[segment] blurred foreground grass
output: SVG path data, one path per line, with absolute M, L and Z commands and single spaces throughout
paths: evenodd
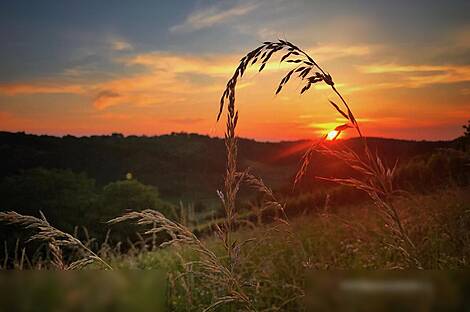
M 0 275 L 0 311 L 11 312 L 16 311 L 20 312 L 27 311 L 166 311 L 166 281 L 164 273 L 154 270 L 148 272 L 136 271 L 101 271 L 90 270 L 78 272 L 28 271 L 5 272 Z
M 29 272 L 1 274 L 0 295 L 0 311 L 144 311 L 201 311 L 200 302 L 187 303 L 188 297 L 180 297 L 178 302 L 167 302 L 165 276 L 157 271 L 133 272 L 118 271 L 108 272 L 96 271 L 74 272 Z M 306 285 L 305 296 L 294 305 L 286 305 L 280 311 L 414 311 L 470 311 L 470 272 L 452 271 L 367 271 L 357 270 L 355 271 L 310 271 L 305 275 Z M 215 311 L 237 311 L 225 305 Z M 274 289 L 270 296 L 274 297 L 278 294 Z M 258 311 L 270 311 L 268 307 Z M 283 291 L 282 287 L 277 291 Z

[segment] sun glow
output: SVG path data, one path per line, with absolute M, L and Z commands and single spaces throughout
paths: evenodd
M 340 132 L 336 130 L 332 130 L 329 132 L 328 133 L 326 137 L 326 140 L 330 141 L 334 140 L 339 136 Z

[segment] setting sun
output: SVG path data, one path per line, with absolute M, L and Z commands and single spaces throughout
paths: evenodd
M 328 133 L 326 137 L 326 140 L 330 141 L 334 140 L 339 136 L 340 132 L 336 130 L 333 130 L 329 132 Z

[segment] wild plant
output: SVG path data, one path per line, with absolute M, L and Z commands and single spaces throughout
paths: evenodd
M 40 212 L 41 218 L 37 218 L 33 216 L 22 215 L 15 212 L 0 212 L 0 221 L 10 224 L 14 224 L 22 226 L 27 229 L 33 230 L 37 232 L 29 238 L 27 242 L 34 241 L 41 241 L 47 243 L 52 256 L 52 262 L 55 268 L 61 270 L 67 270 L 80 269 L 92 263 L 96 263 L 106 269 L 112 269 L 112 267 L 105 261 L 73 235 L 64 232 L 56 228 L 49 224 L 44 215 Z M 67 265 L 64 261 L 62 251 L 62 247 L 79 250 L 81 253 L 81 258 Z
M 393 204 L 393 197 L 401 192 L 394 185 L 396 164 L 390 168 L 383 162 L 377 153 L 373 154 L 368 147 L 367 140 L 362 134 L 359 124 L 346 100 L 335 86 L 332 76 L 321 67 L 312 57 L 295 45 L 285 40 L 279 40 L 275 42 L 265 42 L 242 58 L 233 76 L 228 82 L 220 101 L 219 112 L 216 120 L 219 120 L 225 105 L 227 106 L 229 120 L 228 124 L 238 121 L 238 113 L 235 108 L 235 94 L 237 82 L 243 75 L 249 65 L 260 64 L 259 73 L 263 70 L 272 56 L 278 53 L 283 53 L 280 62 L 292 63 L 294 67 L 282 78 L 276 90 L 277 95 L 294 75 L 300 78 L 304 85 L 300 92 L 302 94 L 311 88 L 313 84 L 322 82 L 329 86 L 339 99 L 343 108 L 331 100 L 329 102 L 341 116 L 349 122 L 338 126 L 334 129 L 337 133 L 333 140 L 337 138 L 340 133 L 350 128 L 354 128 L 363 142 L 364 156 L 360 156 L 351 149 L 343 145 L 339 148 L 331 148 L 326 140 L 326 136 L 311 146 L 303 156 L 301 165 L 294 182 L 294 187 L 306 172 L 312 154 L 316 151 L 339 159 L 360 174 L 361 178 L 321 178 L 365 191 L 373 201 L 383 217 L 386 228 L 390 230 L 392 241 L 390 246 L 400 251 L 408 262 L 418 268 L 422 268 L 416 247 L 409 236 L 403 223 L 398 211 Z

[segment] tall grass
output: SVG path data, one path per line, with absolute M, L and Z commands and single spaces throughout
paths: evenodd
M 295 178 L 294 186 L 299 182 L 308 167 L 312 153 L 316 151 L 332 157 L 338 158 L 361 175 L 361 178 L 321 178 L 334 182 L 365 191 L 373 201 L 381 214 L 392 239 L 389 243 L 392 247 L 400 251 L 410 264 L 418 268 L 422 268 L 415 244 L 411 240 L 402 221 L 399 212 L 393 204 L 393 197 L 401 192 L 395 188 L 394 181 L 397 163 L 392 167 L 388 167 L 381 159 L 379 155 L 371 152 L 367 144 L 367 140 L 363 135 L 358 122 L 346 100 L 335 86 L 332 76 L 317 63 L 311 56 L 295 45 L 285 40 L 280 40 L 276 42 L 265 42 L 242 58 L 233 76 L 228 82 L 221 99 L 217 119 L 218 121 L 228 100 L 227 108 L 229 119 L 234 115 L 235 121 L 239 118 L 235 108 L 235 93 L 237 82 L 244 74 L 248 66 L 260 64 L 259 71 L 263 70 L 270 59 L 277 53 L 282 54 L 280 61 L 295 65 L 281 80 L 276 91 L 277 95 L 293 76 L 297 76 L 305 84 L 299 93 L 307 92 L 313 84 L 322 82 L 329 86 L 340 101 L 341 106 L 329 99 L 330 105 L 349 122 L 334 128 L 339 133 L 353 127 L 362 139 L 364 153 L 363 157 L 343 145 L 333 148 L 326 141 L 326 136 L 311 146 L 304 155 L 301 166 Z
M 28 241 L 40 241 L 47 242 L 50 251 L 52 255 L 52 262 L 55 268 L 61 270 L 70 270 L 82 268 L 92 263 L 97 263 L 106 269 L 113 269 L 110 265 L 84 244 L 78 239 L 72 235 L 64 232 L 50 225 L 43 214 L 40 211 L 41 219 L 31 216 L 22 215 L 15 212 L 0 212 L 0 221 L 6 222 L 6 223 L 19 225 L 37 232 L 37 233 L 30 237 Z M 81 253 L 81 258 L 69 264 L 65 264 L 62 255 L 62 248 L 67 248 L 78 249 Z
M 238 219 L 240 212 L 237 205 L 237 195 L 242 184 L 247 185 L 263 196 L 265 206 L 278 211 L 278 223 L 272 226 L 272 231 L 287 233 L 283 235 L 298 252 L 299 260 L 292 265 L 300 265 L 299 270 L 310 267 L 310 255 L 294 231 L 285 210 L 285 204 L 278 201 L 273 191 L 249 169 L 241 172 L 237 166 L 237 158 L 238 148 L 236 131 L 239 117 L 236 105 L 236 86 L 248 67 L 258 64 L 260 73 L 275 54 L 282 54 L 280 60 L 294 66 L 281 80 L 276 91 L 277 95 L 293 76 L 297 76 L 304 84 L 301 94 L 309 90 L 313 84 L 324 83 L 329 86 L 340 101 L 340 106 L 330 99 L 329 104 L 348 122 L 335 128 L 339 133 L 353 127 L 363 141 L 363 153 L 358 154 L 340 143 L 333 145 L 323 138 L 312 144 L 305 154 L 295 180 L 296 184 L 302 178 L 309 164 L 311 155 L 316 152 L 337 158 L 358 172 L 359 178 L 321 177 L 323 179 L 352 187 L 366 192 L 374 203 L 388 232 L 384 235 L 387 246 L 399 251 L 410 266 L 418 268 L 423 267 L 415 244 L 410 237 L 399 211 L 394 204 L 394 198 L 401 193 L 394 185 L 396 165 L 389 167 L 383 162 L 378 154 L 371 152 L 355 116 L 347 102 L 336 87 L 332 76 L 317 63 L 312 57 L 295 45 L 285 40 L 274 42 L 265 42 L 244 56 L 228 82 L 221 98 L 217 120 L 219 121 L 225 109 L 227 114 L 225 136 L 225 144 L 227 156 L 227 167 L 222 190 L 217 191 L 225 214 L 223 224 L 214 224 L 214 232 L 221 248 L 213 251 L 206 242 L 198 238 L 187 226 L 171 220 L 158 211 L 149 210 L 128 212 L 109 221 L 110 224 L 131 221 L 148 228 L 144 234 L 153 236 L 162 232 L 168 233 L 170 239 L 161 245 L 189 246 L 193 252 L 188 255 L 184 252 L 178 253 L 181 260 L 182 273 L 173 277 L 172 283 L 179 283 L 185 291 L 189 306 L 192 302 L 192 298 L 195 294 L 194 285 L 204 288 L 202 296 L 206 296 L 207 305 L 203 309 L 208 311 L 224 305 L 237 310 L 256 311 L 260 287 L 270 284 L 269 278 L 261 279 L 248 275 L 241 265 L 249 265 L 243 258 L 249 248 L 260 248 L 270 237 L 270 229 L 266 232 L 263 239 L 254 241 L 253 237 L 242 237 L 233 234 L 243 221 Z M 110 265 L 76 238 L 51 226 L 44 217 L 40 219 L 11 212 L 0 213 L 0 221 L 22 225 L 39 232 L 30 239 L 47 241 L 57 269 L 74 269 L 81 268 L 92 262 L 96 262 L 106 268 L 111 269 Z M 273 310 L 279 309 L 304 295 L 303 284 L 293 275 L 284 286 L 276 285 L 276 287 L 287 287 L 273 302 Z M 83 251 L 83 258 L 68 265 L 63 262 L 61 247 L 77 248 Z M 194 283 L 194 279 L 199 279 L 199 283 Z

